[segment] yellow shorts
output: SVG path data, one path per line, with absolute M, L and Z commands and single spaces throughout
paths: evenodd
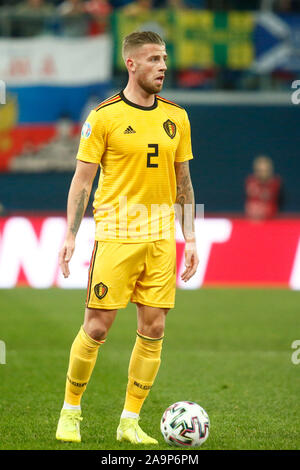
M 174 239 L 164 239 L 146 243 L 124 243 L 96 241 L 90 264 L 86 306 L 90 308 L 109 309 L 125 308 L 129 301 L 160 308 L 173 308 L 175 300 L 176 280 L 176 243 Z

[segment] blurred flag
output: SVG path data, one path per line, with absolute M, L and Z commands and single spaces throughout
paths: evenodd
M 109 35 L 79 38 L 38 37 L 22 39 L 0 39 L 0 77 L 6 83 L 7 91 L 7 104 L 1 106 L 0 149 L 0 170 L 9 169 L 9 161 L 11 157 L 22 152 L 25 147 L 35 148 L 52 139 L 56 132 L 55 125 L 62 117 L 67 118 L 75 124 L 80 122 L 84 108 L 91 97 L 97 97 L 99 103 L 107 96 L 110 86 L 112 74 L 112 62 L 111 39 Z
M 292 71 L 300 71 L 300 15 L 293 14 L 277 15 L 270 12 L 268 13 L 259 13 L 256 17 L 256 26 L 254 34 L 255 41 L 256 57 L 251 69 L 254 73 L 267 73 L 276 69 L 280 69 Z

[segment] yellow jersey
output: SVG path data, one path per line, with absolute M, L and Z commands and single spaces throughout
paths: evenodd
M 190 125 L 187 113 L 182 107 L 157 95 L 152 106 L 144 107 L 131 102 L 120 92 L 102 103 L 91 112 L 83 126 L 77 158 L 82 161 L 97 163 L 101 168 L 98 186 L 93 202 L 96 231 L 95 239 L 99 241 L 138 242 L 145 242 L 174 237 L 174 205 L 176 198 L 176 179 L 174 162 L 183 162 L 193 158 L 192 154 Z

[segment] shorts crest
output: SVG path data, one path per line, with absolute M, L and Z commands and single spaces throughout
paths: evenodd
M 94 290 L 96 297 L 100 299 L 104 298 L 108 291 L 108 288 L 102 281 L 94 286 Z

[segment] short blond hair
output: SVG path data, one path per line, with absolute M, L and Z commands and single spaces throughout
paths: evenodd
M 122 52 L 122 57 L 125 62 L 127 55 L 130 50 L 140 47 L 146 44 L 156 44 L 160 45 L 165 46 L 165 43 L 159 34 L 151 31 L 143 31 L 139 32 L 134 32 L 126 36 L 123 41 Z

